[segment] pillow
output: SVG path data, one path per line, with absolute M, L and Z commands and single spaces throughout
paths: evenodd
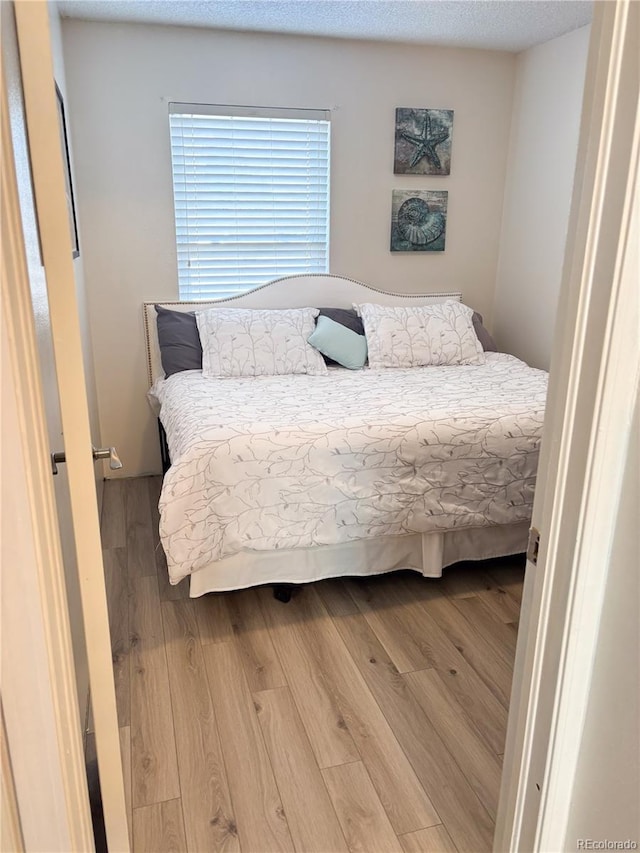
M 160 349 L 162 366 L 166 377 L 182 371 L 202 368 L 202 349 L 194 312 L 184 312 L 168 309 L 156 304 L 158 341 Z
M 484 363 L 484 352 L 472 325 L 473 310 L 459 302 L 448 301 L 443 303 L 425 306 L 391 307 L 367 303 L 357 307 L 363 320 L 367 341 L 370 367 L 374 369 L 471 364 Z
M 325 316 L 360 335 L 364 335 L 364 327 L 361 319 L 354 308 L 349 309 L 339 308 L 325 307 L 319 309 L 319 315 L 316 324 L 321 316 Z
M 472 318 L 473 327 L 480 342 L 485 352 L 490 351 L 497 352 L 497 347 L 492 337 L 483 324 L 483 318 L 478 312 L 474 312 Z
M 327 368 L 320 354 L 306 342 L 314 330 L 318 309 L 310 308 L 278 310 L 257 310 L 251 309 L 213 308 L 195 314 L 203 350 L 203 375 L 208 378 L 278 375 L 302 373 L 318 375 L 327 373 Z
M 356 333 L 364 337 L 364 328 L 361 319 L 353 308 L 349 309 L 328 307 L 319 308 L 319 315 L 316 321 L 316 326 L 321 316 L 325 316 Z M 322 353 L 324 359 L 327 364 L 334 365 L 339 363 L 324 353 Z
M 358 333 L 325 315 L 320 315 L 317 319 L 316 328 L 308 339 L 309 343 L 323 354 L 335 362 L 350 369 L 360 369 L 364 366 L 367 356 L 367 345 L 365 336 Z

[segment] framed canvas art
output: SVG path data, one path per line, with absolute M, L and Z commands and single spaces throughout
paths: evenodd
M 444 251 L 445 245 L 448 197 L 448 191 L 392 190 L 391 252 L 427 252 Z
M 64 160 L 65 184 L 65 190 L 66 196 L 72 247 L 72 254 L 74 259 L 79 256 L 79 247 L 77 226 L 71 172 L 66 123 L 63 98 L 59 88 L 56 83 L 56 91 L 58 110 L 59 126 L 60 130 L 62 151 Z
M 449 175 L 451 167 L 451 149 L 453 122 L 453 110 L 402 108 L 396 108 L 394 174 L 433 175 Z

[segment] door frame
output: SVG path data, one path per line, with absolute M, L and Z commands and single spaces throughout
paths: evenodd
M 640 336 L 637 239 L 639 192 L 640 115 L 638 105 L 639 5 L 628 0 L 595 3 L 574 188 L 552 360 L 547 410 L 532 524 L 540 533 L 537 565 L 527 564 L 494 849 L 501 851 L 533 850 L 560 851 L 567 849 L 566 833 L 596 650 L 611 549 L 628 449 L 640 373 Z
M 12 666 L 2 666 L 2 701 L 7 737 L 6 767 L 10 767 L 25 845 L 32 849 L 92 851 L 94 846 L 82 741 L 64 573 L 50 463 L 46 421 L 17 186 L 5 83 L 2 78 L 1 222 L 2 234 L 2 256 L 0 267 L 3 348 L 15 395 L 15 429 L 3 412 L 3 452 L 18 464 L 24 479 L 24 490 L 12 483 L 11 509 L 15 511 L 15 552 L 3 544 L 3 593 L 8 587 L 7 573 L 20 571 L 24 578 L 12 588 L 11 608 L 20 613 L 20 623 L 25 626 L 25 642 L 12 635 Z M 3 644 L 9 643 L 3 621 Z M 3 461 L 3 479 L 8 472 Z M 3 526 L 8 512 L 3 508 Z M 57 783 L 62 792 L 52 789 Z

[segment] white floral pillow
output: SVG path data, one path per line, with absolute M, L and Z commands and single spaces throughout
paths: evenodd
M 321 354 L 306 342 L 313 332 L 318 309 L 310 308 L 279 310 L 257 310 L 251 309 L 213 308 L 195 314 L 203 351 L 203 375 L 208 378 L 225 377 L 239 377 L 294 374 L 327 374 L 327 369 Z
M 479 364 L 485 361 L 484 352 L 472 324 L 473 310 L 459 302 L 449 301 L 426 306 L 390 307 L 368 303 L 355 306 L 363 321 L 367 341 L 369 364 L 372 369 L 446 365 Z

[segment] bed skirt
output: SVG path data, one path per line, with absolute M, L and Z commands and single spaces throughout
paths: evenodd
M 345 544 L 259 552 L 249 551 L 227 557 L 191 574 L 190 578 L 190 597 L 195 598 L 210 592 L 228 591 L 266 584 L 307 583 L 332 577 L 376 575 L 400 569 L 413 569 L 426 577 L 441 578 L 443 568 L 457 562 L 467 560 L 482 560 L 526 552 L 529 523 L 523 522 L 517 524 L 474 528 L 464 528 L 452 531 L 379 537 L 352 541 Z

